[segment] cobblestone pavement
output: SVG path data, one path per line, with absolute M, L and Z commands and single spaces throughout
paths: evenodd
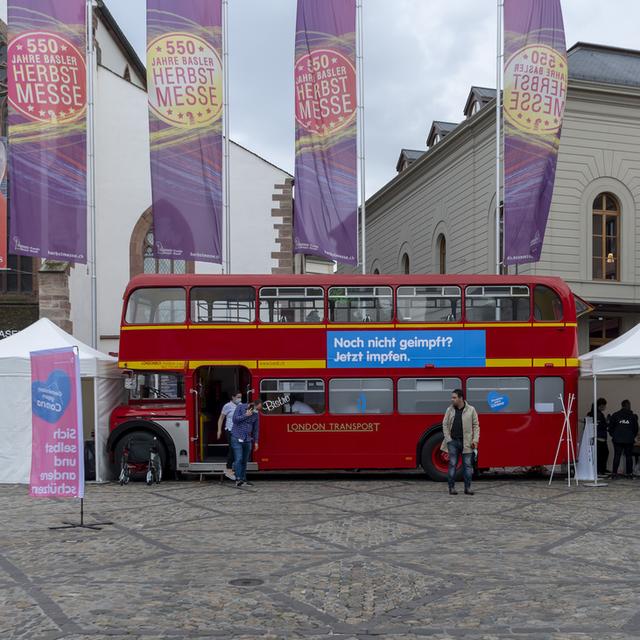
M 640 637 L 640 481 L 619 480 L 602 489 L 571 488 L 559 480 L 550 488 L 544 480 L 489 479 L 476 483 L 476 496 L 447 496 L 446 486 L 430 482 L 416 474 L 259 476 L 252 491 L 212 482 L 174 482 L 148 487 L 143 484 L 87 486 L 86 520 L 107 519 L 115 522 L 101 531 L 47 529 L 65 519 L 77 520 L 77 503 L 30 500 L 26 487 L 0 486 L 0 640 L 127 640 L 232 638 L 239 640 L 275 639 L 414 640 L 419 638 L 493 640 L 512 638 L 562 640 L 618 640 Z

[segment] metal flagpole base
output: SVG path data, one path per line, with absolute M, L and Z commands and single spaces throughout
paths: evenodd
M 90 524 L 78 523 L 72 523 L 64 521 L 63 520 L 64 524 L 60 526 L 49 527 L 50 530 L 54 530 L 74 528 L 80 528 L 96 530 L 101 530 L 101 526 L 112 525 L 114 522 L 99 522 Z
M 80 500 L 80 523 L 72 523 L 67 521 L 63 521 L 63 525 L 53 527 L 49 527 L 50 530 L 55 530 L 75 528 L 81 528 L 95 530 L 101 530 L 101 526 L 113 525 L 113 522 L 97 522 L 89 524 L 84 524 L 84 511 L 83 507 L 84 503 L 84 499 L 82 497 Z

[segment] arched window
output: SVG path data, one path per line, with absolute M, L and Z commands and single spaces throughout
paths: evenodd
M 401 260 L 401 270 L 403 274 L 410 274 L 410 261 L 409 257 L 407 253 L 404 253 Z
M 594 280 L 620 280 L 620 240 L 619 236 L 620 228 L 621 209 L 618 199 L 610 193 L 602 193 L 597 196 L 593 204 L 593 230 L 592 243 L 593 249 L 592 264 L 593 271 L 592 276 Z
M 157 259 L 153 254 L 154 244 L 154 238 L 153 229 L 149 229 L 145 237 L 143 251 L 143 273 L 148 274 L 186 274 L 186 262 L 183 260 Z
M 446 239 L 444 235 L 440 235 L 437 242 L 439 265 L 439 274 L 446 274 Z
M 180 260 L 158 259 L 153 255 L 154 241 L 151 210 L 149 208 L 140 218 L 135 226 L 131 236 L 130 245 L 130 278 L 145 273 L 174 274 L 195 273 L 195 262 Z

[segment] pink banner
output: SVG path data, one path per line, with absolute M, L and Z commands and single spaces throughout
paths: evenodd
M 83 433 L 79 357 L 73 348 L 31 352 L 32 390 L 32 458 L 30 482 L 30 493 L 31 497 L 84 498 L 84 466 Z

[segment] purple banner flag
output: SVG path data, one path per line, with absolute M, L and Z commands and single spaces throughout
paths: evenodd
M 87 254 L 87 171 L 86 130 L 87 87 L 86 78 L 86 0 L 8 0 L 9 46 L 8 51 L 9 139 L 10 253 L 86 264 Z
M 147 0 L 147 69 L 151 150 L 151 167 L 155 253 L 158 258 L 222 263 L 222 109 L 223 105 L 221 48 L 222 28 L 221 0 Z
M 505 18 L 504 118 L 505 128 L 504 241 L 504 261 L 506 265 L 536 262 L 540 259 L 555 181 L 556 166 L 567 93 L 568 70 L 563 20 L 560 0 L 505 0 Z
M 294 225 L 294 249 L 296 253 L 311 254 L 349 264 L 357 264 L 357 152 L 356 148 L 357 80 L 355 56 L 356 0 L 298 0 L 295 66 L 296 146 Z

